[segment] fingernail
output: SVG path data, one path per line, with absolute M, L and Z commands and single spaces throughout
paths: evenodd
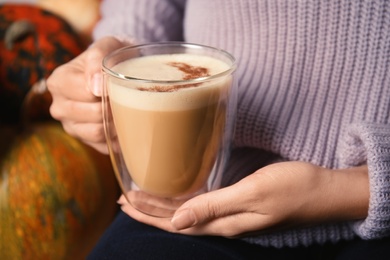
M 100 97 L 102 94 L 101 75 L 100 73 L 96 73 L 92 76 L 90 89 L 94 95 Z
M 178 230 L 179 230 L 191 227 L 193 226 L 197 223 L 195 215 L 191 209 L 185 209 L 175 214 L 171 220 L 172 225 Z
M 126 198 L 125 200 L 124 196 L 121 196 L 117 201 L 118 204 L 121 205 L 125 204 L 126 202 Z

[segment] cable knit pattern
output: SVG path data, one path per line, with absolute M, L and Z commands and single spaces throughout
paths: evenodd
M 96 29 L 95 39 L 107 35 L 124 35 L 145 41 L 183 40 L 222 48 L 232 53 L 238 60 L 239 104 L 234 150 L 224 181 L 227 186 L 264 165 L 277 161 L 297 160 L 309 162 L 329 168 L 341 168 L 367 163 L 369 168 L 370 195 L 369 217 L 357 222 L 323 225 L 305 229 L 294 229 L 263 236 L 245 238 L 249 242 L 274 247 L 306 245 L 352 238 L 357 235 L 365 239 L 372 239 L 390 235 L 390 29 L 390 0 L 362 0 L 358 1 L 342 0 L 183 0 L 116 0 L 103 3 L 103 19 Z

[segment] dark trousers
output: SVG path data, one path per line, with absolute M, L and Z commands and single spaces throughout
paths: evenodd
M 356 239 L 352 241 L 345 241 L 335 244 L 315 245 L 307 247 L 287 248 L 280 249 L 264 247 L 247 243 L 240 240 L 219 237 L 203 236 L 189 236 L 169 233 L 150 226 L 145 225 L 134 220 L 122 212 L 120 212 L 116 219 L 103 235 L 88 259 L 132 259 L 139 260 L 162 259 L 166 260 L 179 259 L 194 259 L 198 260 L 209 259 L 217 260 L 232 259 L 269 259 L 273 260 L 282 259 L 287 259 L 340 260 L 348 259 L 355 260 L 373 260 L 390 259 L 390 238 L 380 240 L 366 241 L 360 239 Z

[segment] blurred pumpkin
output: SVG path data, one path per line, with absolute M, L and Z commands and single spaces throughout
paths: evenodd
M 4 4 L 0 6 L 0 51 L 1 55 L 0 64 L 0 123 L 17 123 L 23 99 L 34 84 L 38 84 L 49 76 L 56 67 L 70 60 L 82 52 L 86 48 L 86 44 L 69 24 L 62 18 L 44 9 L 32 5 Z M 46 119 L 50 118 L 48 109 L 51 102 L 51 96 L 46 92 L 30 109 L 29 113 L 36 118 Z
M 1 52 L 0 67 L 0 259 L 83 259 L 112 220 L 118 209 L 115 202 L 120 193 L 109 157 L 101 154 L 74 138 L 65 133 L 61 125 L 50 117 L 49 110 L 51 97 L 46 88 L 45 80 L 55 68 L 73 58 L 86 48 L 83 42 L 68 24 L 56 15 L 33 6 L 4 4 L 0 6 L 0 48 Z
M 104 230 L 113 219 L 118 209 L 115 202 L 119 195 L 119 191 L 108 157 L 97 152 L 65 133 L 58 122 L 46 122 L 34 124 L 20 132 L 13 127 L 1 127 L 0 132 L 0 189 L 0 214 L 1 218 L 0 227 L 0 259 L 84 259 Z

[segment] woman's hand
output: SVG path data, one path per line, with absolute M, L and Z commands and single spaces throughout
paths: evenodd
M 284 162 L 270 165 L 259 170 L 237 183 L 229 187 L 203 194 L 189 200 L 178 209 L 172 219 L 162 219 L 145 215 L 134 209 L 122 196 L 119 202 L 122 206 L 122 210 L 138 221 L 172 232 L 194 235 L 215 235 L 227 237 L 235 237 L 258 233 L 295 226 L 302 226 L 331 221 L 348 220 L 364 218 L 368 211 L 369 192 L 367 167 L 364 166 L 342 170 L 332 170 L 301 162 Z
M 108 153 L 108 151 L 104 136 L 103 125 L 101 99 L 101 64 L 103 57 L 112 51 L 126 45 L 113 37 L 106 37 L 96 42 L 83 53 L 71 61 L 57 68 L 47 80 L 48 89 L 51 93 L 53 100 L 50 110 L 51 115 L 62 123 L 64 130 L 69 134 L 74 136 L 103 153 Z

